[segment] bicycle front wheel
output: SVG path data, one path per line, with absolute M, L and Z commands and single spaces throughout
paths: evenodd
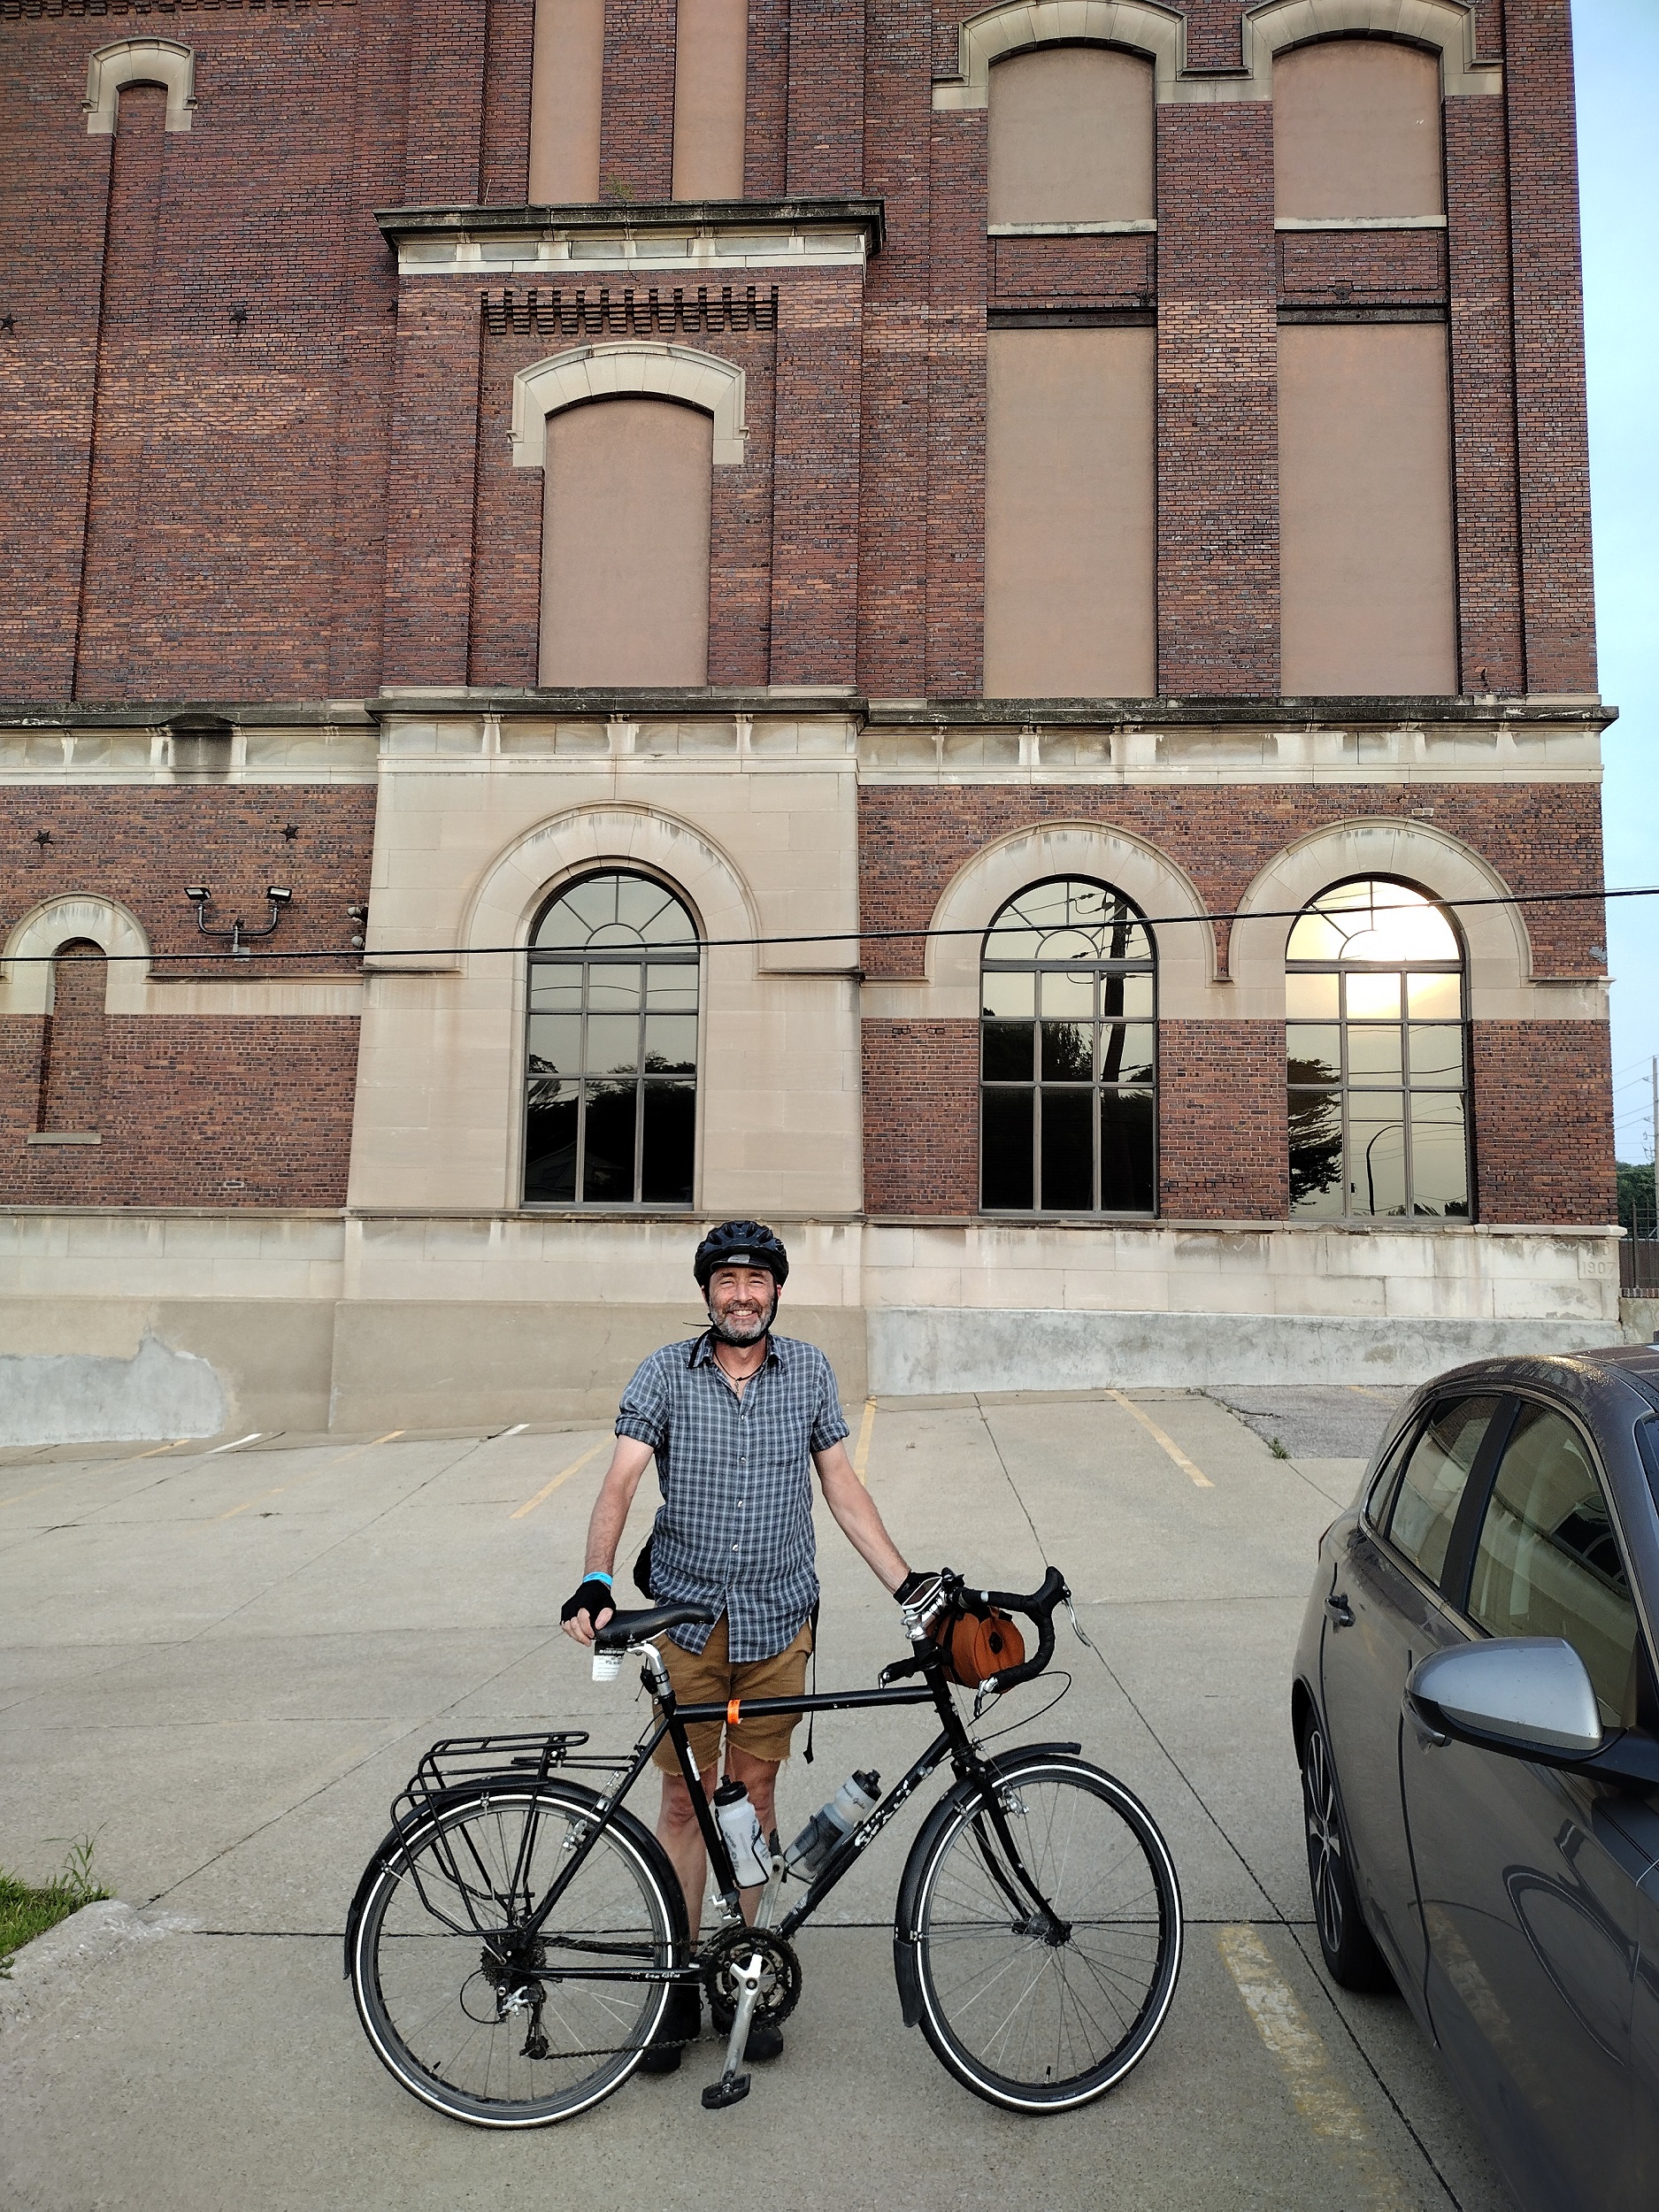
M 1076 2108 L 1111 2090 L 1145 2055 L 1167 2015 L 1179 1968 L 1182 1926 L 1179 1889 L 1171 1858 L 1151 1816 L 1128 1789 L 1103 1771 L 1065 1755 L 1015 1755 L 999 1768 L 995 1786 L 1000 1824 L 979 1788 L 960 1788 L 942 1801 L 917 1842 L 900 1909 L 900 1939 L 912 1935 L 921 2027 L 946 2069 L 974 2093 L 1007 2108 L 1037 2114 Z
M 452 2117 L 494 2129 L 543 2125 L 582 2113 L 618 2087 L 633 2070 L 665 2009 L 670 1985 L 642 1975 L 677 1965 L 689 1951 L 680 1887 L 655 1839 L 626 1811 L 613 1810 L 541 1929 L 529 1935 L 524 1926 L 593 1825 L 595 1801 L 588 1792 L 554 1781 L 489 1789 L 445 1805 L 384 1854 L 366 1889 L 349 1954 L 354 1996 L 372 2046 L 393 2076 L 418 2099 Z

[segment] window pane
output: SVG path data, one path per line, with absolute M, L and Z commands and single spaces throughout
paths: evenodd
M 581 1021 L 579 1015 L 531 1015 L 528 1025 L 528 1069 L 532 1075 L 573 1074 L 581 1072 Z
M 634 1194 L 636 1087 L 634 1082 L 588 1084 L 582 1198 L 588 1202 L 632 1203 Z
M 570 1082 L 531 1081 L 527 1094 L 525 1177 L 525 1198 L 527 1202 L 573 1202 L 575 1196 L 579 1086 Z
M 1437 1409 L 1411 1452 L 1392 1511 L 1388 1532 L 1394 1544 L 1434 1583 L 1440 1580 L 1458 1507 L 1472 1466 L 1499 1402 L 1494 1396 L 1459 1400 Z
M 589 879 L 564 894 L 548 911 L 537 931 L 536 942 L 540 945 L 585 947 L 594 929 L 615 918 L 615 878 Z
M 534 1012 L 579 1011 L 581 1004 L 582 971 L 580 966 L 534 962 L 529 969 L 529 1007 Z
M 1419 1215 L 1469 1217 L 1468 1158 L 1464 1100 L 1459 1094 L 1413 1094 L 1411 1102 L 1413 1210 Z
M 982 1204 L 987 1209 L 1031 1209 L 1033 1202 L 1033 1091 L 987 1089 L 982 1094 Z
M 1365 1083 L 1384 1080 L 1398 1085 L 1402 1080 L 1402 1032 L 1399 1024 L 1371 1025 L 1350 1023 L 1348 1032 L 1348 1074 L 1350 1082 Z
M 1044 1017 L 1091 1019 L 1094 1010 L 1094 978 L 1092 969 L 1044 972 L 1041 979 L 1041 1010 Z
M 982 1010 L 986 1015 L 1032 1018 L 1035 1011 L 1035 974 L 1030 972 L 995 972 L 987 971 L 982 977 Z
M 1341 1119 L 1340 1094 L 1293 1087 L 1288 1092 L 1290 1203 L 1292 1214 L 1332 1217 L 1343 1212 Z
M 1458 1019 L 1462 1014 L 1461 975 L 1454 974 L 1413 974 L 1407 977 L 1408 1008 L 1412 1019 Z
M 1337 1024 L 1287 1023 L 1286 1041 L 1288 1079 L 1292 1084 L 1338 1083 L 1340 1079 L 1340 1031 Z
M 1346 940 L 1342 931 L 1324 915 L 1310 912 L 1300 917 L 1292 927 L 1287 942 L 1286 959 L 1294 961 L 1334 961 L 1340 958 Z
M 1349 1212 L 1362 1216 L 1398 1216 L 1405 1211 L 1405 1148 L 1402 1102 L 1397 1094 L 1355 1093 L 1349 1095 L 1348 1164 Z
M 982 1073 L 986 1080 L 1032 1081 L 1034 1078 L 1033 1058 L 1034 1025 L 1030 1022 L 987 1021 L 982 1026 Z
M 641 1197 L 645 1202 L 669 1205 L 689 1204 L 692 1200 L 695 1151 L 695 1093 L 694 1083 L 680 1081 L 650 1081 L 644 1086 Z
M 1461 1087 L 1463 1073 L 1463 1032 L 1459 1025 L 1412 1025 L 1409 1030 L 1410 1077 L 1413 1086 Z
M 1293 928 L 1287 957 L 1325 958 L 1390 963 L 1449 961 L 1458 958 L 1457 941 L 1443 913 L 1421 894 L 1402 885 L 1362 878 L 1323 892 Z M 1335 952 L 1303 951 L 1301 945 L 1316 941 L 1337 946 Z
M 1339 978 L 1334 974 L 1287 973 L 1286 980 L 1286 1018 L 1335 1022 L 1339 1014 Z
M 1478 1544 L 1468 1609 L 1494 1637 L 1562 1637 L 1574 1646 L 1591 1677 L 1604 1724 L 1627 1724 L 1635 1718 L 1632 1661 L 1638 1634 L 1633 1604 L 1604 1495 L 1586 1448 L 1575 1429 L 1563 1417 L 1536 1405 L 1524 1406 L 1503 1455 Z
M 1093 1092 L 1086 1090 L 1043 1090 L 1041 1094 L 1041 1206 L 1044 1210 L 1087 1211 L 1094 1209 L 1094 1169 Z
M 1045 1020 L 1040 1024 L 1041 1071 L 1044 1081 L 1089 1083 L 1093 1075 L 1093 1024 L 1088 1022 L 1058 1022 Z
M 588 1006 L 592 1013 L 618 1014 L 636 1012 L 640 1006 L 641 971 L 632 964 L 614 965 L 607 963 L 592 964 L 588 972 Z
M 653 965 L 646 971 L 647 1005 L 653 1011 L 677 1011 L 695 1013 L 697 1008 L 698 971 L 695 964 Z
M 1156 1210 L 1154 1095 L 1150 1091 L 1103 1091 L 1101 1099 L 1101 1204 L 1103 1210 L 1148 1213 Z
M 587 1054 L 589 1071 L 595 1072 L 627 1071 L 638 1068 L 640 1049 L 640 1023 L 636 1015 L 590 1015 L 588 1025 Z
M 1347 1002 L 1346 1010 L 1349 1019 L 1400 1019 L 1402 977 L 1396 973 L 1356 973 L 1344 977 Z
M 1125 974 L 1110 972 L 1100 978 L 1101 1011 L 1103 1016 L 1119 1016 L 1136 1020 L 1152 1020 L 1155 1011 L 1155 978 L 1149 973 Z
M 1110 1025 L 1101 1028 L 1101 1082 L 1150 1084 L 1154 1075 L 1156 1031 L 1151 1025 Z
M 645 1025 L 645 1067 L 657 1073 L 695 1073 L 696 1053 L 696 1018 L 695 1014 L 653 1014 L 647 1017 Z

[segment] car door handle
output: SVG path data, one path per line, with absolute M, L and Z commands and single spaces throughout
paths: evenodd
M 1331 1594 L 1325 1601 L 1325 1609 L 1337 1629 L 1355 1624 L 1355 1617 L 1348 1600 L 1345 1594 L 1338 1592 Z

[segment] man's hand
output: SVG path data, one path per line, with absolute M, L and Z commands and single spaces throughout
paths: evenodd
M 615 1610 L 613 1596 L 609 1582 L 588 1575 L 562 1609 L 560 1618 L 565 1633 L 582 1645 L 593 1644 L 596 1630 L 603 1626 Z
M 917 1571 L 908 1573 L 893 1594 L 900 1606 L 924 1625 L 941 1610 L 945 1602 L 944 1578 L 939 1571 Z

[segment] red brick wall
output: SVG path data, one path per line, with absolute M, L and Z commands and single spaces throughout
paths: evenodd
M 1352 820 L 1410 818 L 1430 806 L 1434 828 L 1470 845 L 1518 894 L 1579 888 L 1601 881 L 1600 800 L 1593 787 L 1539 784 L 1483 786 L 1244 786 L 1224 789 L 1079 787 L 865 787 L 860 793 L 861 914 L 870 928 L 926 930 L 947 882 L 969 858 L 995 840 L 1044 821 L 1094 821 L 1120 826 L 1154 844 L 1192 877 L 1211 913 L 1233 910 L 1260 868 L 1282 847 L 1324 826 Z M 1603 908 L 1593 901 L 1529 910 L 1536 974 L 1578 978 L 1604 972 L 1589 948 L 1603 941 Z M 920 941 L 887 942 L 866 940 L 863 964 L 872 976 L 913 975 L 921 972 Z
M 1164 1020 L 1159 1023 L 1158 1104 L 1160 1214 L 1171 1219 L 1284 1219 L 1288 1211 L 1288 1161 L 1286 1126 L 1285 1029 L 1281 1022 Z
M 528 198 L 528 144 L 534 0 L 488 0 L 488 40 L 486 56 L 480 197 L 485 204 L 523 204 Z
M 30 1146 L 24 1141 L 35 1124 L 27 1110 L 29 1033 L 40 1022 L 0 1020 L 0 1067 L 15 1077 L 0 1102 L 0 1204 L 59 1206 L 334 1206 L 345 1202 L 358 1023 L 343 1018 L 109 1017 L 97 1146 Z
M 979 1210 L 979 1024 L 972 1019 L 919 1022 L 871 1020 L 863 1025 L 864 1123 L 864 1204 L 871 1215 L 966 1215 Z
M 107 1047 L 105 1009 L 108 965 L 101 949 L 88 942 L 74 941 L 60 949 L 54 968 L 51 1012 L 46 1020 L 41 1056 L 40 1129 L 50 1132 L 88 1132 L 99 1130 L 104 1102 Z
M 676 0 L 606 0 L 601 124 L 600 196 L 603 200 L 661 202 L 671 198 Z
M 1593 1022 L 1473 1023 L 1471 1052 L 1479 1216 L 1489 1221 L 1602 1225 L 1617 1219 L 1609 1033 L 1605 1025 Z
M 1261 103 L 1158 106 L 1158 686 L 1168 695 L 1266 695 L 1279 688 L 1279 611 L 1276 259 L 1274 252 L 1271 112 Z

